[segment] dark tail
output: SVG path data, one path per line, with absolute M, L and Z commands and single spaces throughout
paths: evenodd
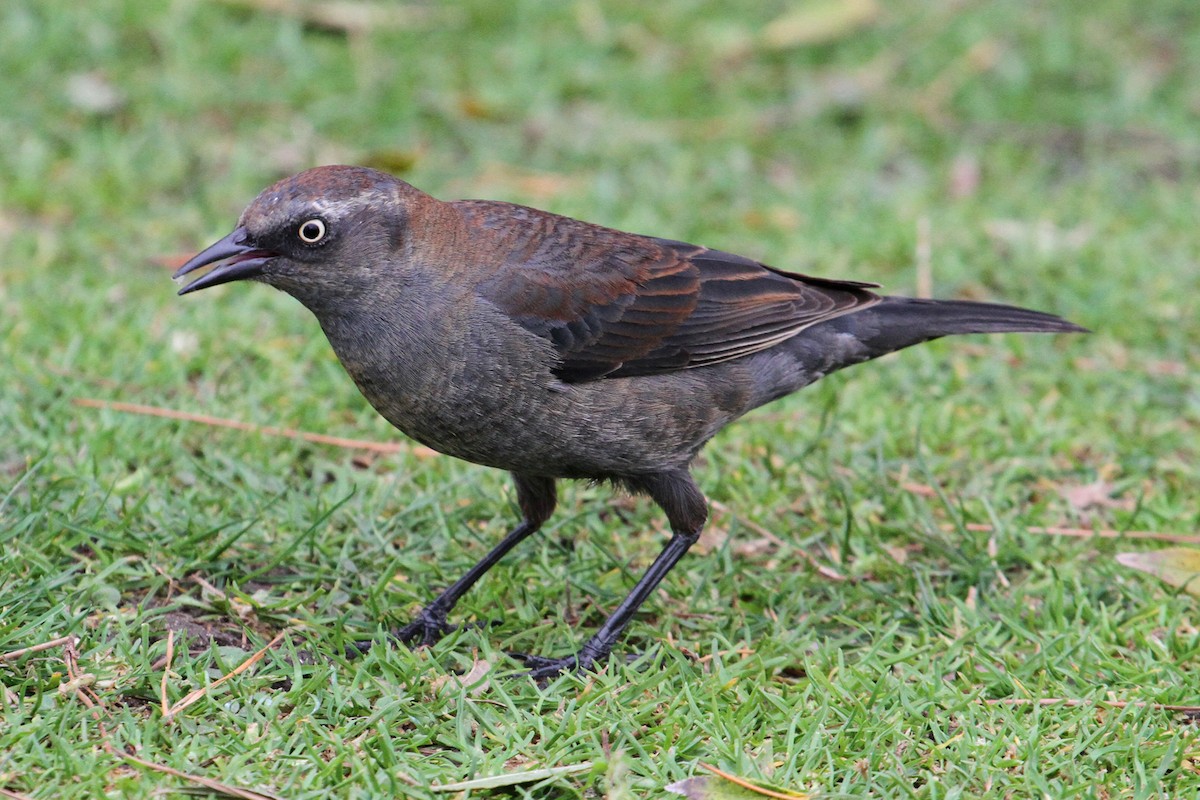
M 982 333 L 1029 332 L 1058 333 L 1089 332 L 1084 328 L 1054 315 L 1013 306 L 969 301 L 919 299 L 899 297 L 884 297 L 882 301 L 861 311 L 843 315 L 808 330 L 820 337 L 819 329 L 824 328 L 831 334 L 850 335 L 856 343 L 841 350 L 842 363 L 837 363 L 837 356 L 826 362 L 826 366 L 835 369 L 948 335 Z
M 867 335 L 863 340 L 873 349 L 882 348 L 885 353 L 947 335 L 981 333 L 1034 332 L 1056 333 L 1087 332 L 1087 330 L 1058 316 L 1013 306 L 967 301 L 918 299 L 899 297 L 885 297 L 881 302 L 861 312 L 842 318 L 852 324 L 857 317 L 861 327 L 878 328 L 873 335 L 867 330 L 859 331 Z
M 765 357 L 760 361 L 759 388 L 752 405 L 757 406 L 794 391 L 835 371 L 920 343 L 954 334 L 1023 332 L 1074 333 L 1088 330 L 1057 316 L 1012 306 L 967 301 L 915 299 L 900 297 L 884 297 L 878 303 L 811 326 L 780 346 L 780 350 L 793 356 L 789 366 Z

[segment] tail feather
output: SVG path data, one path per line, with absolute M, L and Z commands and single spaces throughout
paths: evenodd
M 899 297 L 883 297 L 876 304 L 812 325 L 779 347 L 791 356 L 790 364 L 784 367 L 778 360 L 764 359 L 759 388 L 752 405 L 760 405 L 794 391 L 838 370 L 911 346 L 949 335 L 983 333 L 1029 332 L 1058 333 L 1088 332 L 1084 328 L 1055 315 L 1012 306 L 968 301 L 918 299 Z
M 1033 332 L 1058 333 L 1089 332 L 1085 328 L 1052 314 L 1006 305 L 968 301 L 919 299 L 900 297 L 885 297 L 877 304 L 857 313 L 846 315 L 833 322 L 844 322 L 847 332 L 853 333 L 870 350 L 873 357 L 948 335 L 980 333 Z

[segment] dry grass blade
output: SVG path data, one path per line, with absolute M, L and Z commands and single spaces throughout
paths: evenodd
M 32 800 L 29 796 L 4 788 L 0 786 L 0 797 L 11 798 L 14 800 Z
M 168 680 L 171 670 L 171 665 L 174 654 L 174 629 L 169 629 L 167 640 L 164 670 L 160 684 L 160 697 L 162 712 L 165 717 L 170 714 L 170 704 L 168 700 L 167 690 Z
M 592 762 L 507 773 L 459 782 L 433 785 L 429 787 L 430 791 L 439 793 L 494 789 L 536 782 L 556 777 L 575 774 L 592 769 Z
M 270 436 L 277 436 L 349 449 L 357 449 L 389 454 L 408 452 L 422 458 L 437 455 L 436 451 L 420 445 L 397 442 L 376 442 L 331 436 L 292 429 L 256 425 L 240 421 L 140 404 L 85 398 L 74 398 L 75 405 L 92 408 L 100 408 L 125 413 L 137 414 L 227 428 Z
M 745 779 L 726 772 L 704 762 L 697 762 L 700 767 L 716 775 L 721 778 L 750 791 L 765 797 L 775 798 L 779 800 L 804 800 L 810 796 L 799 792 L 782 792 L 757 785 Z
M 427 28 L 442 16 L 436 6 L 406 5 L 395 3 L 350 2 L 346 0 L 222 0 L 225 4 L 294 18 L 313 27 L 338 33 L 359 35 L 385 29 L 396 30 L 420 28 Z
M 1041 535 L 1060 536 L 1083 538 L 1118 538 L 1139 539 L 1196 544 L 1200 543 L 1200 535 L 1177 534 L 1148 531 L 1078 528 L 1052 526 L 1048 527 L 1029 526 L 1023 529 L 1028 532 Z M 995 532 L 994 526 L 977 523 L 969 523 L 964 526 L 968 531 L 979 532 Z M 955 526 L 947 525 L 945 530 L 953 530 Z
M 1073 698 L 1000 698 L 983 701 L 987 705 L 1024 706 L 1047 706 L 1062 705 L 1070 707 L 1090 706 L 1094 705 L 1120 709 L 1128 707 L 1145 708 L 1190 714 L 1200 714 L 1200 705 L 1189 705 L 1163 704 L 1140 701 L 1092 700 Z
M 28 654 L 54 648 L 72 642 L 73 636 L 64 636 L 45 642 L 0 654 L 0 662 L 2 662 L 16 659 Z
M 131 754 L 117 751 L 115 754 L 128 761 L 160 773 L 171 775 L 204 787 L 216 793 L 245 800 L 280 800 L 279 796 L 271 793 L 234 787 L 206 777 L 184 772 L 163 764 L 152 762 L 138 757 Z
M 718 657 L 724 658 L 731 655 L 735 655 L 744 658 L 754 655 L 755 650 L 748 647 L 743 647 L 734 649 L 718 651 L 693 658 L 694 663 L 701 664 L 711 661 Z
M 90 710 L 99 732 L 101 746 L 108 754 L 157 772 L 174 776 L 206 788 L 215 793 L 244 800 L 281 800 L 278 796 L 270 793 L 233 787 L 203 776 L 187 773 L 168 766 L 143 759 L 115 747 L 105 724 L 108 714 L 108 709 L 102 700 L 82 681 L 78 666 L 78 658 L 73 642 L 73 637 L 64 637 L 63 656 L 68 683 L 76 685 L 75 696 Z M 8 793 L 4 796 L 22 797 L 14 793 Z
M 169 722 L 178 714 L 227 681 L 247 670 L 263 658 L 268 651 L 274 648 L 290 631 L 290 629 L 281 632 L 277 635 L 264 647 L 249 657 L 230 672 L 222 676 L 212 683 L 191 692 L 178 702 L 164 711 L 163 717 L 164 721 Z

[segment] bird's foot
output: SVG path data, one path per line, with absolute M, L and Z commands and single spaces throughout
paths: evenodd
M 445 614 L 440 614 L 427 608 L 419 612 L 416 618 L 405 626 L 390 632 L 392 637 L 411 647 L 430 646 L 456 628 L 446 621 Z M 346 659 L 354 659 L 364 654 L 371 649 L 374 643 L 369 639 L 350 643 L 345 649 Z
M 456 629 L 455 625 L 450 625 L 447 621 L 445 613 L 433 607 L 427 607 L 422 609 L 412 621 L 392 633 L 393 637 L 407 645 L 416 647 L 429 646 L 435 643 L 447 634 Z
M 430 646 L 452 631 L 457 630 L 459 626 L 449 624 L 444 613 L 425 608 L 408 624 L 390 632 L 393 638 L 410 647 L 416 648 Z M 350 659 L 357 658 L 370 650 L 374 643 L 370 639 L 349 643 L 345 649 L 345 658 Z M 497 619 L 468 623 L 462 627 L 466 629 L 482 628 L 499 623 Z
M 509 656 L 521 661 L 529 669 L 528 676 L 538 681 L 545 681 L 566 672 L 582 673 L 593 669 L 598 661 L 607 656 L 611 648 L 611 643 L 606 647 L 596 647 L 589 642 L 576 654 L 558 658 L 553 658 L 514 652 L 508 652 Z
M 543 681 L 556 677 L 565 672 L 583 672 L 595 665 L 593 660 L 582 661 L 579 654 L 558 658 L 552 658 L 527 654 L 510 652 L 508 655 L 522 662 L 530 670 L 526 674 L 531 678 L 538 681 Z
M 373 645 L 372 640 L 364 640 L 351 643 L 345 646 L 344 655 L 347 660 L 353 660 L 367 653 Z

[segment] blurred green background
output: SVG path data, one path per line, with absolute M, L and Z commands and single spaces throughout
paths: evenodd
M 4 0 L 0 19 L 0 654 L 74 634 L 79 664 L 63 646 L 0 661 L 0 788 L 25 797 L 148 797 L 192 784 L 121 760 L 114 747 L 185 772 L 285 797 L 455 796 L 430 786 L 508 775 L 509 789 L 465 788 L 467 796 L 669 797 L 664 788 L 712 763 L 740 775 L 827 795 L 891 797 L 1186 797 L 1200 789 L 1200 749 L 1187 716 L 1145 703 L 1192 704 L 1200 692 L 1195 600 L 1115 563 L 1116 552 L 1159 548 L 1153 541 L 1045 537 L 1031 526 L 1194 534 L 1200 521 L 1198 179 L 1200 160 L 1200 7 L 1190 0 L 666 2 L 373 3 L 278 0 L 71 3 Z M 619 228 L 719 247 L 795 271 L 882 282 L 888 292 L 997 300 L 1055 312 L 1096 330 L 1090 337 L 974 337 L 938 343 L 840 374 L 753 415 L 716 439 L 698 463 L 699 482 L 717 504 L 709 535 L 637 618 L 622 650 L 645 657 L 538 689 L 503 651 L 566 652 L 617 603 L 661 545 L 662 522 L 648 503 L 572 486 L 547 532 L 491 575 L 458 608 L 459 619 L 485 621 L 419 653 L 386 644 L 385 633 L 478 559 L 516 518 L 505 475 L 412 450 L 386 456 L 77 405 L 79 399 L 128 402 L 386 443 L 402 440 L 360 399 L 305 310 L 266 287 L 236 286 L 176 299 L 170 269 L 230 229 L 242 207 L 270 181 L 323 162 L 386 168 L 439 198 L 484 197 L 524 203 Z M 283 630 L 289 633 L 265 660 L 167 723 L 158 706 L 214 681 Z M 382 646 L 347 662 L 343 644 L 374 636 Z M 180 637 L 167 669 L 166 631 Z M 813 571 L 809 558 L 850 580 Z

